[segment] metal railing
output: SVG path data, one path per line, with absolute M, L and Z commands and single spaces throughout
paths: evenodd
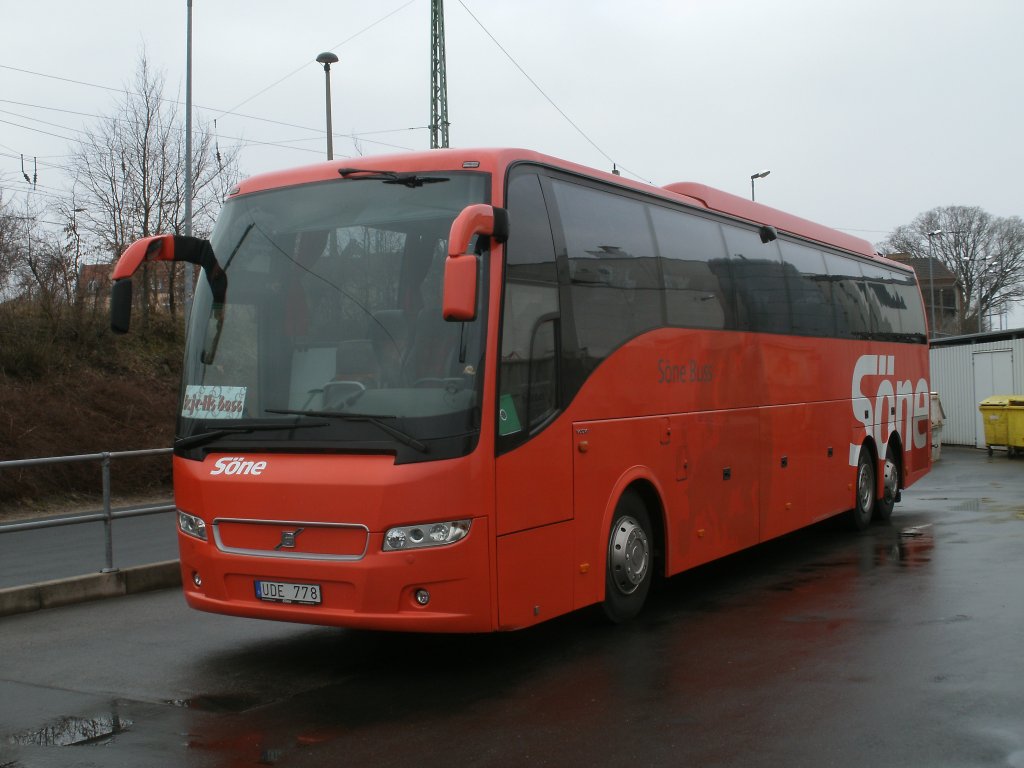
M 0 461 L 0 470 L 68 463 L 100 462 L 102 477 L 102 510 L 65 516 L 11 523 L 0 523 L 0 534 L 103 521 L 104 525 L 105 549 L 105 566 L 102 573 L 115 572 L 113 550 L 113 521 L 117 519 L 137 517 L 163 513 L 175 510 L 174 503 L 148 505 L 112 510 L 111 503 L 110 465 L 112 459 L 131 458 L 170 454 L 171 448 L 152 449 L 96 453 L 67 456 Z

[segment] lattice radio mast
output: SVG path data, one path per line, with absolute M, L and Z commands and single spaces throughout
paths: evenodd
M 431 148 L 447 148 L 449 144 L 449 130 L 447 96 L 443 0 L 431 0 L 431 107 L 430 130 Z

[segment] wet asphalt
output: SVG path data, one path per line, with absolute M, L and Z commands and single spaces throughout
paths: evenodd
M 857 535 L 832 521 L 661 583 L 641 617 L 627 626 L 607 627 L 591 612 L 581 612 L 522 632 L 484 636 L 425 636 L 354 632 L 207 615 L 189 610 L 175 589 L 0 618 L 0 768 L 43 766 L 509 766 L 513 765 L 756 766 L 1024 766 L 1024 460 L 947 447 L 932 474 L 905 494 L 890 523 Z

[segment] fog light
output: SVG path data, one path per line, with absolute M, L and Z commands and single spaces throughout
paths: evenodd
M 197 588 L 201 588 L 202 584 L 202 579 L 200 575 L 197 571 L 192 571 L 192 580 L 194 584 Z
M 422 606 L 426 606 L 430 600 L 430 594 L 428 590 L 424 589 L 418 589 L 415 593 L 415 599 L 418 604 Z

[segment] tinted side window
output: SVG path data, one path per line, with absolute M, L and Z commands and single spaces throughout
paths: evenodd
M 652 233 L 645 206 L 636 200 L 555 179 L 552 183 L 566 247 L 570 288 L 578 347 L 588 365 L 594 364 L 630 338 L 662 324 L 660 285 Z
M 858 262 L 828 252 L 824 253 L 829 282 L 832 287 L 832 297 L 835 311 L 836 335 L 841 338 L 854 338 L 865 339 L 870 336 L 871 330 L 870 311 L 866 295 L 863 290 L 861 270 Z
M 780 249 L 783 257 L 793 334 L 830 337 L 835 334 L 835 322 L 830 285 L 826 274 L 823 254 L 817 249 L 787 241 L 780 241 Z
M 891 273 L 887 270 L 874 264 L 861 264 L 861 270 L 864 277 L 864 290 L 867 298 L 870 314 L 872 337 L 881 340 L 896 340 L 901 334 L 901 316 L 902 298 L 893 291 L 890 281 Z
M 729 255 L 729 262 L 744 329 L 757 332 L 790 333 L 791 327 L 783 266 L 777 242 L 762 243 L 757 231 L 725 224 L 723 230 Z
M 506 202 L 510 213 L 510 234 L 506 247 L 506 258 L 500 370 L 499 374 L 498 433 L 506 441 L 505 450 L 516 443 L 534 427 L 543 423 L 557 408 L 556 328 L 559 308 L 555 253 L 548 215 L 538 177 L 534 174 L 522 174 L 511 178 Z
M 927 335 L 923 305 L 917 283 L 913 276 L 903 273 L 893 273 L 891 286 L 893 291 L 901 298 L 901 315 L 902 341 L 927 343 Z
M 735 328 L 734 300 L 728 270 L 713 269 L 712 264 L 724 265 L 726 254 L 720 225 L 716 222 L 694 215 L 652 206 L 651 215 L 660 256 L 667 324 L 675 326 L 718 329 Z
M 861 267 L 865 277 L 866 290 L 869 296 L 869 302 L 877 306 L 877 323 L 873 327 L 874 337 L 883 340 L 912 342 L 922 340 L 925 336 L 923 310 L 913 278 L 907 275 L 890 270 L 880 265 L 865 264 Z M 871 316 L 875 319 L 875 311 Z

